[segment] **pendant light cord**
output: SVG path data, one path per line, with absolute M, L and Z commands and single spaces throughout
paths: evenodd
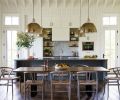
M 80 1 L 80 28 L 81 26 L 81 0 Z
M 42 0 L 41 1 L 41 27 L 42 25 Z
M 78 32 L 78 40 L 80 36 L 81 24 L 81 0 L 80 1 L 80 5 L 79 10 L 80 8 L 80 14 L 79 12 L 80 16 L 79 14 L 80 20 L 80 26 Z
M 89 17 L 89 0 L 88 1 L 88 22 L 90 20 Z
M 35 22 L 34 13 L 34 0 L 33 1 L 33 22 Z

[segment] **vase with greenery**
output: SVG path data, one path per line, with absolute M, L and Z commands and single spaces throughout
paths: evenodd
M 17 43 L 16 43 L 19 49 L 20 48 L 27 48 L 28 52 L 28 57 L 30 52 L 29 50 L 33 45 L 32 44 L 34 41 L 35 37 L 32 35 L 26 32 L 21 32 L 17 34 Z

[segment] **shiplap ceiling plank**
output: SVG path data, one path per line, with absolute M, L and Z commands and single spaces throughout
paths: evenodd
M 71 7 L 71 0 L 65 0 L 65 7 Z
M 18 7 L 17 0 L 12 0 L 14 5 L 15 5 L 16 9 Z
M 80 0 L 42 0 L 43 2 L 43 6 L 46 7 L 79 7 L 79 4 Z M 10 7 L 24 7 L 31 6 L 32 4 L 32 0 L 0 0 L 1 6 L 9 8 Z M 91 7 L 92 6 L 97 6 L 102 7 L 100 6 L 105 7 L 119 7 L 120 5 L 120 0 L 89 0 Z M 86 6 L 88 1 L 88 0 L 82 0 L 82 6 Z M 36 4 L 39 5 L 40 1 L 41 0 L 35 0 Z
M 63 0 L 57 0 L 57 7 L 64 7 L 62 6 L 63 4 Z
M 96 5 L 97 1 L 98 0 L 90 0 L 90 5 L 92 6 Z
M 31 5 L 32 4 L 33 6 L 33 1 L 34 1 L 34 5 L 35 7 L 36 0 L 26 0 L 28 2 L 25 2 L 29 4 L 27 5 Z
M 81 0 L 81 6 L 83 6 L 83 1 L 85 0 Z
M 57 7 L 57 0 L 49 0 L 49 3 L 50 7 Z
M 26 0 L 20 0 L 18 1 L 20 2 L 21 1 L 21 3 L 23 6 L 24 8 L 26 6 L 25 1 Z
M 42 7 L 47 8 L 45 7 L 50 7 L 50 0 L 41 0 L 43 1 L 39 0 L 39 4 L 40 6 L 42 1 Z
M 103 0 L 97 0 L 96 6 L 97 4 L 98 8 L 103 2 Z
M 112 6 L 113 0 L 107 0 L 107 7 L 111 7 Z
M 120 0 L 117 0 L 115 1 L 113 6 L 115 7 L 120 6 Z
M 104 0 L 104 7 L 107 7 L 107 4 L 108 0 Z
M 88 0 L 83 0 L 82 2 L 82 6 L 84 6 L 88 4 Z
M 5 2 L 5 4 L 8 8 L 9 6 L 8 0 L 4 0 Z
M 116 0 L 113 0 L 112 7 L 114 7 L 116 3 Z
M 80 0 L 74 0 L 73 3 L 73 7 L 79 7 L 79 4 Z

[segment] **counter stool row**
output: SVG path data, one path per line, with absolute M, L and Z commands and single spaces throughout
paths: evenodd
M 51 100 L 53 100 L 55 92 L 63 92 L 67 93 L 68 97 L 68 100 L 71 100 L 71 86 L 72 76 L 71 72 L 63 70 L 57 70 L 59 71 L 54 71 L 50 72 L 50 84 L 51 88 L 50 86 L 51 94 Z M 81 94 L 81 92 L 90 92 L 94 93 L 93 92 L 97 95 L 98 91 L 98 79 L 97 75 L 98 76 L 96 71 L 80 71 L 82 72 L 78 72 L 76 73 L 77 79 L 77 96 L 78 100 L 80 100 Z M 31 74 L 32 78 L 31 76 L 31 80 L 26 80 L 25 83 L 25 100 L 26 98 L 26 94 L 27 92 L 30 97 L 29 93 L 30 95 L 30 93 L 35 91 L 31 91 L 31 85 L 34 85 L 41 86 L 42 98 L 42 100 L 43 100 L 44 94 L 44 88 L 45 82 L 44 77 L 46 77 L 46 73 L 41 74 L 41 78 L 42 76 L 41 80 L 36 80 L 34 76 L 36 74 L 34 73 L 28 73 L 30 74 Z M 83 91 L 80 88 L 83 86 L 91 86 L 89 87 L 93 86 L 96 88 L 88 90 L 87 89 Z M 57 87 L 61 86 L 64 87 L 63 90 L 60 90 L 62 89 Z M 24 73 L 24 75 L 27 74 L 27 73 Z M 38 88 L 37 90 L 39 90 Z

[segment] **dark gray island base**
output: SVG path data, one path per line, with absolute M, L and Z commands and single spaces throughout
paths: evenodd
M 88 65 L 90 68 L 90 66 L 95 67 L 99 67 L 100 66 L 106 68 L 107 68 L 107 59 L 81 59 L 77 58 L 73 59 L 75 58 L 65 59 L 54 59 L 50 58 L 52 59 L 48 58 L 50 59 L 46 59 L 40 60 L 41 59 L 27 60 L 19 60 L 21 59 L 15 60 L 15 64 L 16 68 L 23 67 L 38 67 L 45 64 L 43 63 L 46 61 L 48 61 L 48 66 L 50 67 L 54 67 L 55 64 L 61 63 L 65 63 L 71 66 L 71 67 L 75 67 L 79 65 Z M 99 80 L 103 80 L 105 73 L 106 72 L 99 72 L 98 75 Z M 17 75 L 20 75 L 23 81 L 23 77 L 22 73 L 18 73 Z

